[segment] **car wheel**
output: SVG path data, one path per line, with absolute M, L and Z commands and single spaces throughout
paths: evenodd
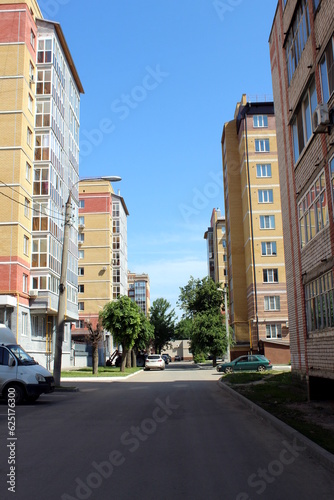
M 259 365 L 257 369 L 258 372 L 264 372 L 266 370 L 265 366 L 261 365 Z
M 160 368 L 160 370 L 164 370 L 164 368 Z
M 23 401 L 25 397 L 25 394 L 24 390 L 21 386 L 17 385 L 12 385 L 8 387 L 7 388 L 7 392 L 6 397 L 7 401 L 13 397 L 13 390 L 15 390 L 15 404 L 19 404 Z
M 145 368 L 145 371 L 149 371 L 151 369 L 149 368 Z
M 225 373 L 233 373 L 233 368 L 232 367 L 229 367 L 225 368 Z

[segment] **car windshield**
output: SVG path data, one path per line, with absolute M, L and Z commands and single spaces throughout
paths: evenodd
M 32 357 L 23 350 L 21 346 L 17 345 L 13 344 L 15 345 L 9 345 L 8 347 L 18 360 L 20 364 L 27 365 L 36 365 L 37 363 Z

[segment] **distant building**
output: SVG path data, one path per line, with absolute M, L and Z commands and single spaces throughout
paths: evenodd
M 226 233 L 225 218 L 221 214 L 220 209 L 213 209 L 209 229 L 205 232 L 204 237 L 207 241 L 208 274 L 216 283 L 221 283 L 223 287 L 227 282 L 227 256 Z
M 148 274 L 136 274 L 129 271 L 128 274 L 128 295 L 140 308 L 144 312 L 147 318 L 149 316 L 150 304 L 150 282 Z
M 334 214 L 333 210 L 334 196 L 334 129 L 333 125 L 334 87 L 334 2 L 330 0 L 279 0 L 269 40 L 274 97 L 276 114 L 280 181 L 282 197 L 283 229 L 287 271 L 287 284 L 292 371 L 308 381 L 311 396 L 332 382 L 332 388 L 324 392 L 333 391 L 334 369 L 334 309 L 333 305 L 334 289 Z
M 79 148 L 80 98 L 83 88 L 60 25 L 54 22 L 44 20 L 37 2 L 33 0 L 22 2 L 0 0 L 0 193 L 1 197 L 0 212 L 1 235 L 0 246 L 0 321 L 11 328 L 24 348 L 39 362 L 52 370 L 53 364 L 64 223 L 64 206 L 72 188 L 74 212 L 78 211 L 78 191 L 75 185 L 79 177 Z M 65 335 L 63 347 L 63 365 L 70 365 L 71 346 L 70 335 L 70 322 L 78 319 L 77 291 L 78 281 L 77 270 L 78 256 L 76 227 L 71 227 L 69 254 L 69 268 L 66 286 L 67 295 Z
M 241 102 L 237 104 L 234 119 L 224 125 L 222 140 L 223 168 L 228 266 L 228 280 L 230 324 L 234 331 L 235 343 L 231 350 L 232 359 L 249 351 L 264 353 L 274 362 L 286 362 L 290 361 L 286 287 L 285 264 L 283 241 L 280 190 L 278 168 L 274 107 L 272 102 L 250 102 L 243 94 Z

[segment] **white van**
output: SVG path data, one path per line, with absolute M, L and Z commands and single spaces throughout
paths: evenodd
M 16 343 L 16 338 L 10 329 L 4 325 L 0 323 L 0 395 L 7 399 L 8 397 L 8 391 L 12 392 L 13 387 L 15 390 L 15 400 L 17 405 L 24 400 L 31 401 L 36 401 L 41 394 L 53 392 L 55 388 L 54 379 L 50 372 L 41 366 Z

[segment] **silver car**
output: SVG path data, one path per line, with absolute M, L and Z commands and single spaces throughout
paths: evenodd
M 165 368 L 165 362 L 161 355 L 157 354 L 152 354 L 154 355 L 150 355 L 146 358 L 145 365 L 145 370 L 156 369 L 164 370 Z

